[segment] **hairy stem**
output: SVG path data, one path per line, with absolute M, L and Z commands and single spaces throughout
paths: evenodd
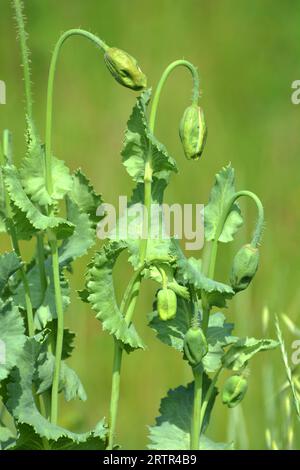
M 64 43 L 68 38 L 76 35 L 84 37 L 91 41 L 104 52 L 107 48 L 106 44 L 96 36 L 89 32 L 79 29 L 72 29 L 63 33 L 56 44 L 51 60 L 48 79 L 46 114 L 46 127 L 45 150 L 46 189 L 51 196 L 53 191 L 52 170 L 52 150 L 51 146 L 52 126 L 53 104 L 53 98 L 54 82 L 58 59 L 62 47 Z M 60 282 L 59 257 L 58 252 L 58 245 L 55 233 L 50 233 L 49 241 L 51 249 L 52 261 L 52 266 L 55 294 L 55 300 L 58 324 L 55 351 L 55 357 L 54 374 L 51 393 L 51 422 L 56 424 L 58 416 L 58 401 L 59 381 L 61 365 L 61 358 L 63 343 L 64 323 L 62 297 Z
M 25 20 L 23 10 L 23 4 L 21 0 L 13 0 L 13 6 L 15 11 L 15 15 L 20 45 L 25 92 L 26 112 L 27 117 L 32 121 L 33 115 L 33 110 L 32 87 L 31 79 L 30 58 L 30 54 L 27 42 L 27 34 L 25 28 Z M 38 261 L 40 280 L 42 292 L 44 293 L 47 287 L 47 279 L 45 271 L 44 258 L 44 251 L 43 238 L 42 234 L 37 234 L 37 245 Z

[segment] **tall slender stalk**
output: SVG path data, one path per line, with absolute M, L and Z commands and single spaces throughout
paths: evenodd
M 23 70 L 24 85 L 25 91 L 25 106 L 27 118 L 31 121 L 33 117 L 33 99 L 30 63 L 30 54 L 27 42 L 27 34 L 25 28 L 25 19 L 23 11 L 23 4 L 21 0 L 13 0 L 13 6 L 14 8 L 18 34 L 20 45 L 22 66 Z M 47 278 L 45 268 L 45 263 L 44 248 L 43 235 L 39 233 L 36 237 L 37 241 L 37 255 L 40 279 L 42 293 L 46 292 L 47 284 Z
M 84 30 L 78 29 L 72 29 L 63 33 L 56 44 L 51 60 L 48 79 L 46 117 L 45 159 L 46 181 L 46 188 L 50 196 L 53 192 L 52 169 L 52 153 L 51 142 L 52 130 L 53 108 L 53 98 L 54 82 L 58 59 L 62 46 L 67 39 L 75 35 L 84 37 L 91 41 L 104 52 L 107 48 L 106 44 L 96 36 Z M 62 296 L 60 281 L 60 271 L 59 264 L 58 243 L 55 233 L 48 231 L 48 237 L 51 250 L 52 262 L 52 268 L 55 296 L 55 301 L 57 316 L 57 331 L 55 351 L 55 361 L 53 379 L 51 394 L 51 422 L 56 425 L 58 417 L 58 403 L 59 381 L 60 373 L 64 331 L 64 318 Z M 48 213 L 51 213 L 52 209 L 48 207 Z
M 191 63 L 185 60 L 177 60 L 170 64 L 165 70 L 161 77 L 155 92 L 150 113 L 149 122 L 149 129 L 152 134 L 154 133 L 155 124 L 159 102 L 162 90 L 169 76 L 175 68 L 181 66 L 185 67 L 191 72 L 193 79 L 193 88 L 192 99 L 193 103 L 197 103 L 199 96 L 199 78 L 197 70 Z M 152 165 L 151 148 L 149 148 L 146 158 L 144 176 L 144 208 L 142 237 L 140 246 L 139 255 L 140 265 L 144 265 L 147 251 L 147 233 L 151 226 L 152 181 L 153 170 Z M 120 379 L 122 363 L 122 346 L 115 340 L 114 347 L 114 354 L 112 383 L 110 409 L 110 417 L 109 422 L 110 426 L 108 450 L 113 449 L 120 391 Z M 129 298 L 128 308 L 124 310 L 125 314 L 125 319 L 128 325 L 131 323 L 135 308 L 141 283 L 141 275 L 135 277 L 134 281 L 131 280 L 126 290 Z

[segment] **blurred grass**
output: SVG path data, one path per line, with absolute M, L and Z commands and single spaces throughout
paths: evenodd
M 173 60 L 183 57 L 192 61 L 199 67 L 203 92 L 202 102 L 209 128 L 209 135 L 203 159 L 195 164 L 184 160 L 178 137 L 178 121 L 190 95 L 190 78 L 183 69 L 171 78 L 164 92 L 158 115 L 157 137 L 162 139 L 179 163 L 181 173 L 174 178 L 167 192 L 167 201 L 205 203 L 216 172 L 230 160 L 236 170 L 238 188 L 250 188 L 261 197 L 265 205 L 267 222 L 263 242 L 260 270 L 250 290 L 238 296 L 227 312 L 230 319 L 235 319 L 240 334 L 261 335 L 261 308 L 267 304 L 271 311 L 285 311 L 299 325 L 299 240 L 300 218 L 299 204 L 300 136 L 299 129 L 300 107 L 292 104 L 290 98 L 292 81 L 299 78 L 300 43 L 299 38 L 300 4 L 295 0 L 283 3 L 279 0 L 231 0 L 211 2 L 207 0 L 154 0 L 150 2 L 130 1 L 26 0 L 35 96 L 34 110 L 39 130 L 43 135 L 44 127 L 46 84 L 50 53 L 61 32 L 71 27 L 83 27 L 100 35 L 107 43 L 126 49 L 134 55 L 147 75 L 150 86 L 154 86 L 166 65 Z M 66 160 L 72 169 L 82 166 L 106 201 L 115 203 L 119 194 L 129 193 L 131 186 L 130 180 L 120 162 L 120 150 L 123 132 L 135 98 L 133 93 L 116 85 L 105 69 L 101 55 L 82 40 L 74 39 L 65 45 L 60 61 L 55 91 L 54 149 L 57 156 Z M 145 313 L 151 310 L 154 286 L 145 286 L 136 313 L 137 325 L 149 348 L 146 352 L 138 352 L 125 359 L 118 428 L 120 441 L 125 448 L 141 448 L 146 442 L 146 424 L 153 423 L 158 411 L 160 398 L 168 389 L 190 379 L 188 371 L 177 354 L 160 344 L 146 325 Z M 112 341 L 101 329 L 88 307 L 78 301 L 74 293 L 74 302 L 67 315 L 67 323 L 78 332 L 77 349 L 72 362 L 81 376 L 89 397 L 88 402 L 64 405 L 63 423 L 75 428 L 85 429 L 107 413 L 109 400 L 112 353 Z M 24 132 L 23 93 L 18 45 L 8 0 L 1 0 L 0 29 L 0 78 L 7 84 L 7 104 L 0 107 L 0 129 L 9 128 L 14 132 L 16 161 L 24 154 Z M 284 376 L 279 352 L 273 352 L 268 356 L 261 356 L 251 365 L 250 389 L 243 408 L 251 448 L 263 448 L 265 428 L 261 381 L 262 364 L 269 360 Z M 218 405 L 209 433 L 221 440 L 226 439 L 228 411 Z M 234 248 L 225 247 L 218 260 L 217 279 L 226 280 Z M 82 287 L 87 258 L 76 263 L 72 284 L 73 289 Z M 249 217 L 236 247 L 246 240 L 253 226 L 254 211 L 251 206 L 242 206 Z M 120 266 L 116 286 L 119 294 L 129 275 L 128 269 Z M 8 247 L 7 241 L 1 239 L 1 250 Z

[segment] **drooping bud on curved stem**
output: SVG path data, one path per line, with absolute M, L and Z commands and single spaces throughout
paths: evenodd
M 185 155 L 188 160 L 196 160 L 200 158 L 203 152 L 207 136 L 207 128 L 203 111 L 201 107 L 196 104 L 193 104 L 186 109 L 181 120 L 179 129 L 179 133 Z
M 144 89 L 147 85 L 147 79 L 145 75 L 141 70 L 137 63 L 136 59 L 134 58 L 126 52 L 117 48 L 113 47 L 107 49 L 104 56 L 105 62 L 110 72 L 117 82 L 126 87 L 138 91 Z
M 71 29 L 63 33 L 56 44 L 52 57 L 49 71 L 47 95 L 46 126 L 45 153 L 46 165 L 46 185 L 48 193 L 51 194 L 53 190 L 51 168 L 51 155 L 52 151 L 51 146 L 52 122 L 53 95 L 54 81 L 57 63 L 61 47 L 68 38 L 74 36 L 81 36 L 86 38 L 96 45 L 104 54 L 105 62 L 112 75 L 118 82 L 124 86 L 135 90 L 139 90 L 146 86 L 146 78 L 137 64 L 136 60 L 131 56 L 122 50 L 115 48 L 111 48 L 102 40 L 97 36 L 87 31 L 80 29 Z

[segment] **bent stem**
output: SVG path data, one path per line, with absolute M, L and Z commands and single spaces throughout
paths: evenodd
M 153 171 L 152 167 L 151 146 L 148 150 L 145 163 L 144 182 L 144 210 L 142 236 L 139 253 L 139 260 L 142 267 L 145 262 L 147 251 L 147 234 L 151 224 L 152 183 L 152 179 Z M 152 134 L 154 133 L 155 124 L 160 96 L 166 80 L 174 69 L 179 66 L 184 66 L 192 73 L 193 81 L 193 86 L 192 101 L 197 103 L 199 96 L 199 78 L 197 70 L 194 65 L 185 60 L 177 60 L 170 64 L 165 70 L 160 79 L 154 96 L 149 119 L 149 129 Z M 115 340 L 114 351 L 113 371 L 112 386 L 110 408 L 110 425 L 108 450 L 112 450 L 113 446 L 118 408 L 118 404 L 120 392 L 120 380 L 122 361 L 122 348 L 119 343 Z M 126 305 L 122 301 L 121 310 L 122 313 L 126 312 L 125 319 L 128 325 L 131 323 L 141 283 L 141 275 L 134 277 L 132 281 L 128 284 L 124 298 L 127 298 Z
M 46 187 L 50 197 L 53 191 L 52 170 L 52 153 L 51 144 L 52 126 L 53 104 L 53 94 L 55 74 L 59 55 L 63 44 L 70 37 L 76 35 L 83 36 L 92 42 L 104 52 L 107 48 L 106 44 L 96 36 L 89 32 L 79 29 L 71 29 L 62 34 L 55 47 L 51 60 L 48 79 L 46 117 L 45 159 Z M 55 352 L 55 361 L 51 395 L 51 422 L 56 425 L 58 416 L 58 403 L 59 381 L 61 365 L 61 359 L 63 343 L 64 325 L 62 295 L 60 283 L 60 274 L 58 248 L 58 244 L 56 236 L 53 232 L 49 232 L 48 236 L 51 249 L 52 263 L 52 267 L 55 295 L 55 301 L 57 316 L 57 332 Z

